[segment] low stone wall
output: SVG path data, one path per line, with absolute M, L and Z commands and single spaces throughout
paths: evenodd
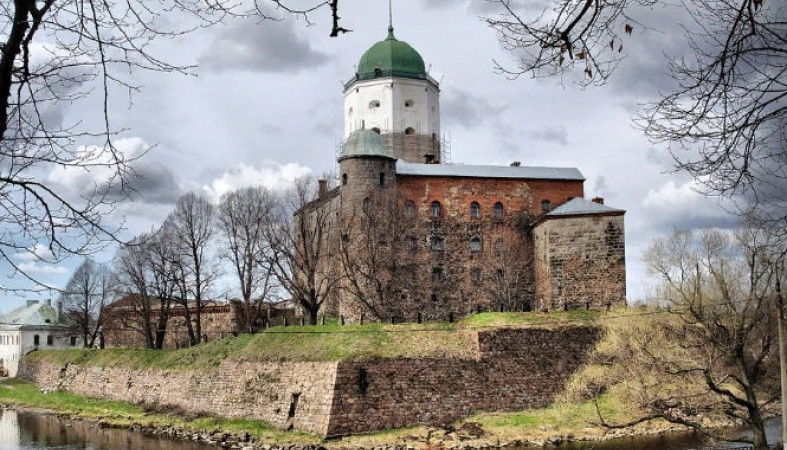
M 494 331 L 478 333 L 479 357 L 474 360 L 428 359 L 388 360 L 368 362 L 343 362 L 338 364 L 331 420 L 328 435 L 338 435 L 401 427 L 417 423 L 445 425 L 478 412 L 521 410 L 548 406 L 563 389 L 566 381 L 583 364 L 599 337 L 599 329 L 589 327 L 571 327 L 558 330 L 535 329 Z
M 584 362 L 600 336 L 599 328 L 578 326 L 552 330 L 535 328 L 477 333 L 477 357 L 469 359 L 398 359 L 361 362 L 324 362 L 302 363 L 276 362 L 226 362 L 213 369 L 197 373 L 184 371 L 139 370 L 117 367 L 100 367 L 69 364 L 65 366 L 23 360 L 18 377 L 37 383 L 45 389 L 60 389 L 79 394 L 160 407 L 174 407 L 187 412 L 212 414 L 231 418 L 240 417 L 263 420 L 281 428 L 292 428 L 328 436 L 333 436 L 399 427 L 420 423 L 444 425 L 474 413 L 486 411 L 519 410 L 547 406 L 564 387 L 565 382 Z
M 263 420 L 281 428 L 292 428 L 323 435 L 327 434 L 337 363 L 223 363 L 215 369 L 197 373 L 171 370 L 138 370 L 119 367 L 101 367 L 70 364 L 60 366 L 23 360 L 18 377 L 38 384 L 44 389 L 59 389 L 78 394 L 156 407 L 175 408 L 191 413 L 203 413 L 232 418 L 246 418 Z

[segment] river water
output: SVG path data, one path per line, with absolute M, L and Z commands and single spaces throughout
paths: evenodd
M 63 419 L 54 416 L 0 409 L 0 450 L 42 450 L 46 449 L 71 450 L 198 450 L 216 449 L 216 447 L 186 441 L 154 438 L 131 431 L 119 429 L 99 428 L 93 423 Z M 562 450 L 685 450 L 702 448 L 701 441 L 688 433 L 663 437 L 651 437 L 620 440 L 615 442 L 566 444 L 557 448 Z M 768 421 L 769 441 L 774 443 L 778 438 L 780 422 L 777 418 Z

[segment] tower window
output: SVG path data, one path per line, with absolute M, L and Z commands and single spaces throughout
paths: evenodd
M 415 129 L 413 127 L 409 127 L 405 129 L 405 133 L 406 135 L 410 135 L 415 134 Z
M 348 112 L 349 112 L 350 115 L 354 114 L 353 113 L 353 109 L 354 108 L 350 107 Z
M 445 247 L 444 240 L 444 238 L 437 236 L 433 236 L 430 242 L 430 246 L 432 251 L 443 251 Z
M 435 282 L 443 281 L 444 279 L 444 272 L 442 268 L 440 267 L 433 267 L 432 270 L 432 281 Z
M 469 246 L 471 252 L 477 252 L 481 251 L 481 238 L 477 236 L 475 236 L 470 239 Z
M 441 205 L 439 201 L 434 201 L 431 203 L 431 207 L 430 209 L 431 213 L 431 217 L 436 219 L 441 217 Z
M 473 219 L 478 219 L 480 216 L 480 206 L 478 202 L 473 201 L 470 205 L 470 218 Z
M 407 236 L 405 239 L 405 243 L 407 247 L 408 248 L 413 250 L 417 248 L 417 238 L 414 236 Z
M 372 131 L 378 134 L 382 133 L 381 132 L 381 129 L 378 127 L 374 127 L 373 126 Z
M 415 216 L 415 206 L 413 201 L 409 200 L 405 202 L 405 208 L 404 206 L 405 212 L 405 216 L 409 218 L 411 218 Z
M 368 197 L 367 197 L 363 199 L 362 205 L 363 211 L 367 212 L 370 210 L 371 204 L 371 199 Z
M 372 109 L 380 107 L 381 104 L 379 100 L 372 100 L 369 104 L 369 108 Z
M 379 186 L 381 187 L 385 187 L 385 174 L 384 172 L 380 172 L 379 177 Z
M 342 177 L 342 185 L 347 185 L 348 180 L 348 176 L 347 174 L 343 174 Z
M 470 277 L 472 282 L 475 283 L 479 283 L 481 280 L 481 269 L 477 268 L 473 268 L 470 273 Z
M 49 346 L 53 346 L 54 344 L 54 339 L 52 335 L 47 335 L 47 345 Z
M 410 99 L 409 99 L 405 101 L 404 106 L 407 107 L 413 107 L 414 105 L 414 101 Z
M 550 211 L 551 207 L 551 203 L 550 200 L 546 199 L 545 199 L 541 201 L 541 208 L 543 212 L 547 212 Z
M 493 209 L 494 219 L 499 220 L 503 219 L 503 207 L 502 203 L 498 202 L 496 204 L 495 202 Z

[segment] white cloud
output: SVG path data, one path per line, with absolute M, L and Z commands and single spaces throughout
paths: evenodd
M 260 167 L 255 167 L 245 164 L 241 164 L 212 181 L 209 185 L 202 186 L 210 201 L 217 202 L 222 194 L 241 188 L 260 185 L 272 190 L 283 190 L 291 186 L 294 180 L 311 172 L 311 169 L 296 163 L 288 163 L 283 165 L 272 161 L 263 161 Z
M 18 265 L 19 270 L 32 277 L 56 275 L 65 275 L 69 270 L 62 266 L 34 263 L 36 262 L 26 262 Z
M 735 218 L 717 201 L 698 192 L 700 184 L 693 180 L 680 185 L 671 180 L 656 189 L 650 189 L 642 202 L 643 212 L 647 214 L 652 226 L 658 228 L 681 228 L 685 229 L 704 228 L 731 228 L 737 225 Z

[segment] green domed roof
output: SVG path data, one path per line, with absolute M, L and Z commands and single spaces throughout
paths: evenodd
M 380 135 L 374 131 L 364 129 L 358 130 L 351 133 L 343 145 L 342 152 L 338 160 L 340 161 L 347 158 L 356 157 L 380 157 L 392 159 L 396 159 L 384 144 Z
M 375 44 L 361 57 L 357 71 L 357 80 L 363 80 L 386 76 L 395 76 L 421 79 L 426 78 L 426 71 L 423 59 L 418 52 L 405 42 L 397 40 L 393 33 L 393 27 L 389 26 L 387 38 Z

